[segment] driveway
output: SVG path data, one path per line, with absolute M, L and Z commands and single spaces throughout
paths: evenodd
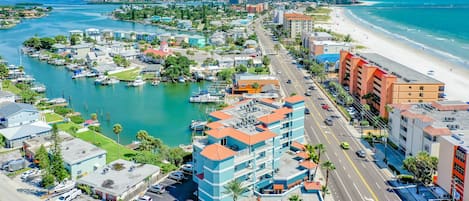
M 197 185 L 192 179 L 192 175 L 186 175 L 187 179 L 183 181 L 179 182 L 176 181 L 169 178 L 167 178 L 160 183 L 161 184 L 165 186 L 166 186 L 166 192 L 162 194 L 158 194 L 146 191 L 145 195 L 151 196 L 154 201 L 180 201 L 193 200 L 197 200 L 195 196 L 194 197 L 193 192 L 197 190 Z

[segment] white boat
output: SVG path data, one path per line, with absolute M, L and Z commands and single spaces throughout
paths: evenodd
M 38 84 L 36 85 L 32 87 L 31 86 L 31 90 L 36 92 L 38 93 L 42 93 L 46 91 L 46 89 L 45 85 L 41 84 Z
M 209 76 L 205 79 L 208 81 L 214 81 L 218 79 L 214 76 Z
M 72 77 L 72 79 L 82 78 L 87 76 L 88 72 L 86 71 L 83 71 L 75 73 Z
M 100 84 L 104 82 L 107 78 L 107 76 L 103 75 L 99 75 L 95 80 L 95 84 Z
M 67 102 L 66 99 L 62 98 L 55 98 L 53 99 L 52 99 L 48 101 L 47 102 L 51 104 L 62 104 Z
M 178 79 L 178 82 L 182 83 L 186 83 L 184 82 L 186 81 L 184 77 L 180 76 Z
M 105 85 L 111 85 L 116 84 L 120 82 L 120 80 L 116 79 L 118 78 L 112 77 L 107 79 L 100 84 Z
M 136 80 L 128 84 L 128 86 L 136 87 L 139 86 L 143 86 L 145 84 L 145 80 L 144 82 L 141 76 L 137 76 Z
M 206 121 L 196 120 L 192 120 L 192 121 L 189 127 L 190 129 L 196 131 L 200 131 L 204 129 L 206 124 L 209 122 Z
M 151 84 L 154 86 L 158 86 L 160 82 L 159 80 L 154 80 L 154 82 L 153 80 Z
M 86 77 L 95 77 L 99 75 L 93 72 L 87 72 L 86 75 Z
M 75 187 L 75 181 L 71 180 L 67 180 L 65 181 L 61 183 L 60 183 L 52 189 L 52 192 L 62 192 L 68 190 L 69 190 Z
M 206 91 L 201 91 L 201 92 L 190 97 L 189 101 L 192 103 L 212 103 L 223 102 L 223 100 L 219 98 L 221 97 L 216 96 L 212 96 Z

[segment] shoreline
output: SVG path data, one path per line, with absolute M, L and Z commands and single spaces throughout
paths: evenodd
M 331 7 L 332 11 L 330 15 L 331 19 L 329 24 L 318 24 L 318 26 L 343 34 L 349 34 L 355 40 L 354 45 L 364 45 L 366 48 L 362 50 L 358 50 L 358 52 L 372 52 L 377 53 L 390 59 L 394 60 L 419 72 L 426 75 L 429 70 L 435 71 L 433 78 L 445 83 L 445 89 L 446 99 L 451 100 L 456 100 L 469 101 L 469 91 L 463 91 L 464 88 L 469 85 L 469 80 L 465 79 L 469 76 L 469 70 L 461 65 L 451 61 L 442 58 L 438 56 L 426 49 L 421 49 L 414 47 L 414 45 L 404 40 L 397 40 L 391 35 L 382 33 L 374 28 L 369 28 L 359 22 L 355 22 L 354 19 L 349 17 L 345 12 L 349 12 L 347 9 L 339 7 Z

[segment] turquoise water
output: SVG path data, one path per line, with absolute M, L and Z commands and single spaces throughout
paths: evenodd
M 469 69 L 469 19 L 469 0 L 383 0 L 379 3 L 371 6 L 349 7 L 348 9 L 354 14 L 349 17 L 358 17 L 362 19 L 367 26 L 371 26 L 378 30 L 392 35 L 396 38 L 407 42 L 419 48 L 423 48 L 450 61 L 463 65 Z
M 189 104 L 188 99 L 191 94 L 198 91 L 199 87 L 203 88 L 205 84 L 163 84 L 156 87 L 149 85 L 139 88 L 126 88 L 124 83 L 109 87 L 94 86 L 93 79 L 81 80 L 71 80 L 71 73 L 66 71 L 63 67 L 55 67 L 24 56 L 22 60 L 27 73 L 33 75 L 36 80 L 47 85 L 47 97 L 63 97 L 71 99 L 71 106 L 86 117 L 93 113 L 98 113 L 105 134 L 113 139 L 117 138 L 112 132 L 112 124 L 119 123 L 123 125 L 123 132 L 120 138 L 122 144 L 127 144 L 134 140 L 136 132 L 141 129 L 147 130 L 151 135 L 161 138 L 164 142 L 172 146 L 190 143 L 191 132 L 187 129 L 192 119 L 199 119 L 204 118 L 205 107 L 195 104 Z M 59 3 L 54 5 L 54 10 L 49 16 L 39 19 L 27 20 L 10 30 L 0 30 L 0 54 L 13 64 L 19 64 L 19 48 L 24 40 L 36 34 L 41 37 L 62 34 L 68 34 L 68 30 L 93 27 L 103 29 L 144 31 L 161 33 L 165 31 L 152 26 L 110 20 L 103 14 L 111 11 L 116 7 L 112 5 L 68 5 L 60 4 L 68 1 L 45 1 Z M 7 0 L 7 4 L 15 1 Z

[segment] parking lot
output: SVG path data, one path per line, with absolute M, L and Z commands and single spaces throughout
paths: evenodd
M 195 182 L 192 181 L 192 175 L 186 174 L 185 175 L 186 179 L 179 182 L 175 180 L 168 178 L 164 179 L 163 181 L 159 183 L 165 187 L 166 192 L 159 194 L 148 191 L 144 194 L 150 196 L 153 200 L 154 201 L 178 201 L 197 200 L 195 196 L 193 194 L 197 189 Z

